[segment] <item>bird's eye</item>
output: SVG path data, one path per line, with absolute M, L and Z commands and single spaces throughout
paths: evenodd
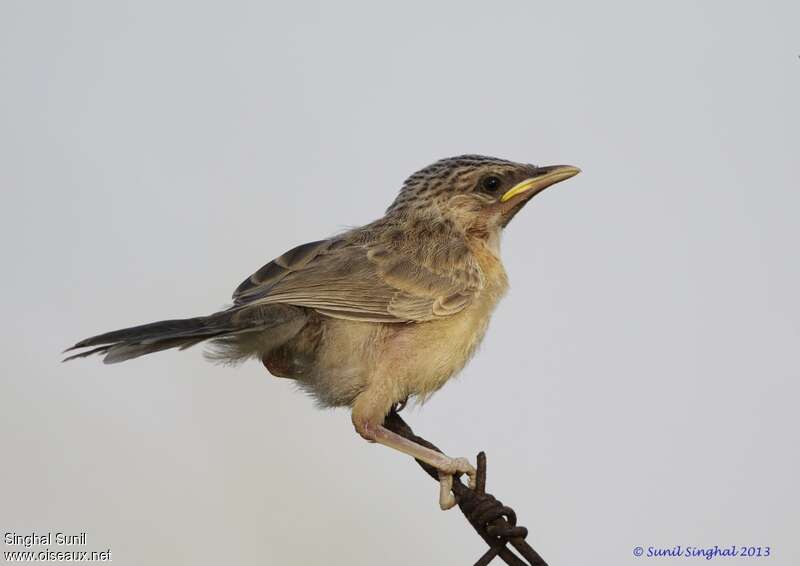
M 482 188 L 486 191 L 492 193 L 496 192 L 500 188 L 501 184 L 500 178 L 493 176 L 488 176 L 483 179 L 481 183 Z

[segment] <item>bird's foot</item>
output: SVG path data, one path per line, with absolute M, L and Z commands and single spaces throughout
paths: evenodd
M 447 510 L 455 506 L 457 502 L 454 494 L 452 490 L 453 485 L 454 475 L 461 474 L 467 474 L 470 489 L 475 489 L 477 482 L 477 473 L 475 469 L 465 457 L 452 458 L 446 456 L 435 465 L 439 471 L 440 492 L 439 503 L 441 510 Z

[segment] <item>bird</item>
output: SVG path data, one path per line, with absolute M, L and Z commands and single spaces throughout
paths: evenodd
M 492 312 L 510 284 L 500 256 L 501 235 L 506 226 L 533 197 L 548 187 L 577 175 L 581 169 L 568 165 L 541 166 L 472 154 L 440 159 L 409 176 L 382 218 L 328 238 L 299 245 L 261 267 L 234 290 L 232 306 L 206 316 L 159 321 L 100 334 L 77 342 L 63 361 L 101 354 L 105 363 L 113 364 L 167 349 L 184 349 L 207 341 L 206 356 L 215 361 L 233 364 L 257 358 L 273 376 L 292 379 L 322 407 L 349 407 L 355 431 L 367 441 L 387 446 L 433 466 L 440 473 L 439 506 L 446 510 L 457 504 L 452 489 L 454 475 L 467 474 L 470 487 L 475 488 L 476 471 L 467 458 L 447 456 L 405 438 L 382 426 L 390 411 L 412 399 L 423 402 L 463 369 L 484 337 Z

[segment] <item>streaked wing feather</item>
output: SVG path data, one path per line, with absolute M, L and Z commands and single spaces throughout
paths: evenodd
M 236 305 L 250 303 L 255 299 L 263 297 L 268 290 L 290 272 L 301 269 L 320 253 L 328 249 L 332 245 L 332 240 L 321 240 L 300 245 L 290 250 L 266 264 L 240 284 L 233 293 L 233 298 Z
M 463 261 L 455 263 L 432 254 L 414 257 L 397 249 L 392 250 L 377 244 L 350 244 L 335 240 L 323 240 L 296 247 L 264 266 L 241 284 L 233 294 L 236 305 L 259 303 L 285 303 L 314 309 L 327 316 L 374 322 L 399 322 L 424 321 L 449 316 L 465 308 L 483 283 L 479 267 L 469 261 L 469 255 L 462 254 Z M 451 250 L 444 250 L 441 254 L 448 254 Z

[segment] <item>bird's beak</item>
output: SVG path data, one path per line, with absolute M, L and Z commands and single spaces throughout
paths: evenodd
M 517 184 L 506 192 L 499 200 L 503 203 L 508 202 L 516 197 L 528 199 L 548 187 L 559 182 L 572 177 L 580 173 L 580 169 L 574 166 L 562 165 L 557 165 L 538 168 L 538 175 L 524 180 Z
M 580 169 L 576 167 L 567 165 L 557 165 L 537 168 L 537 174 L 520 182 L 504 193 L 500 199 L 499 206 L 502 219 L 501 223 L 504 228 L 523 206 L 534 196 L 550 186 L 559 182 L 570 178 L 580 173 Z

